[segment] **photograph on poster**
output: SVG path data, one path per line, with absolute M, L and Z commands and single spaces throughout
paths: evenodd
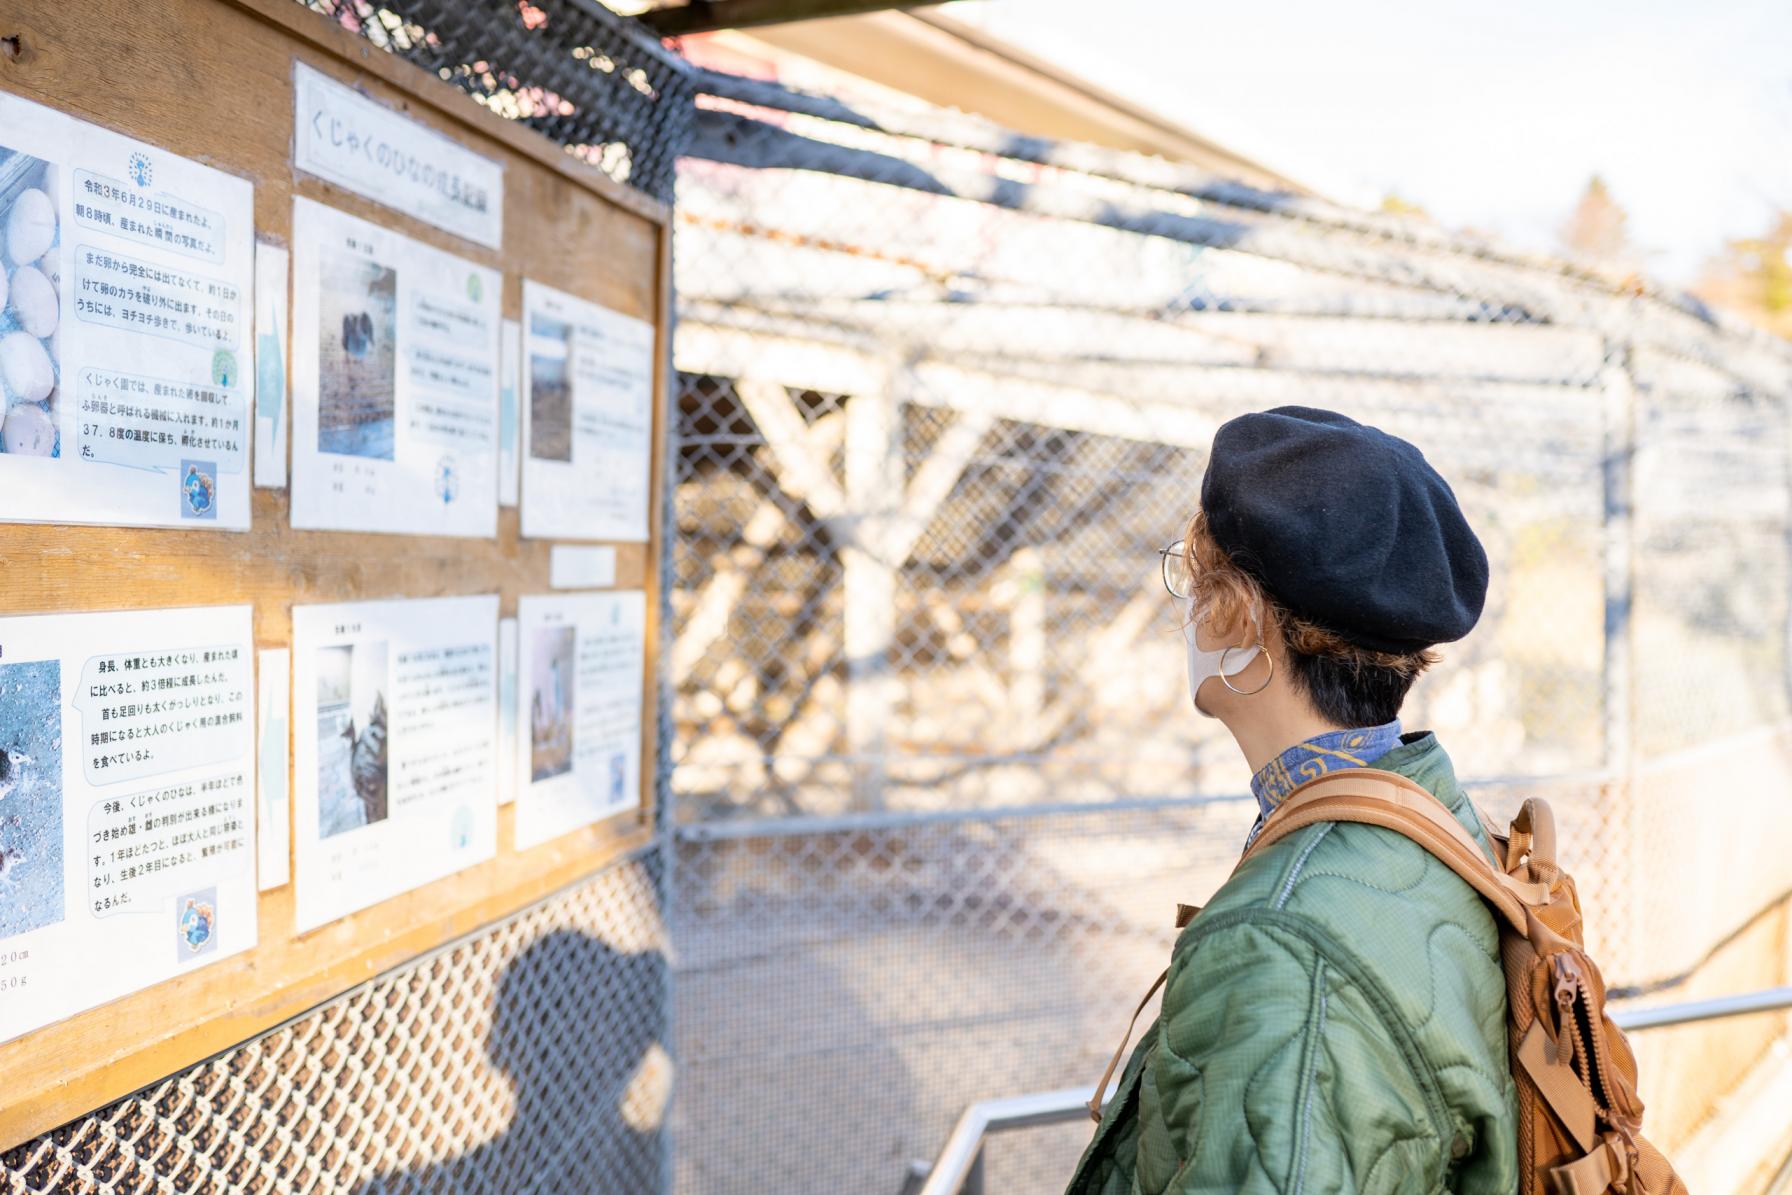
M 394 459 L 396 416 L 397 324 L 397 270 L 364 256 L 328 248 L 321 253 L 318 443 L 319 451 L 388 461 Z
M 388 815 L 387 643 L 380 641 L 320 647 L 317 652 L 318 793 L 320 837 L 328 837 L 385 820 Z
M 62 768 L 62 732 L 59 660 L 43 660 L 0 665 L 0 940 L 61 921 L 65 915 Z
M 530 455 L 536 459 L 568 462 L 572 461 L 572 391 L 569 370 L 571 352 L 569 324 L 542 313 L 536 313 L 531 317 L 530 388 Z
M 58 429 L 61 400 L 60 303 L 61 251 L 56 204 L 56 171 L 54 165 L 0 144 L 0 325 L 0 383 L 5 395 L 4 425 L 0 425 L 0 450 L 10 454 L 47 457 L 60 456 Z
M 578 629 L 574 626 L 545 626 L 536 630 L 532 665 L 531 726 L 531 781 L 537 782 L 569 772 L 572 768 L 575 707 L 575 656 Z

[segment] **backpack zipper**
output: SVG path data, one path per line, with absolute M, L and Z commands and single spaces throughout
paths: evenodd
M 1631 1117 L 1615 1108 L 1614 1093 L 1622 1089 L 1613 1084 L 1603 1033 L 1596 1031 L 1587 985 L 1578 961 L 1569 950 L 1552 955 L 1551 966 L 1554 978 L 1553 995 L 1557 1008 L 1557 1033 L 1558 1051 L 1564 1065 L 1572 1062 L 1577 1037 L 1583 1060 L 1582 1068 L 1599 1116 L 1623 1142 L 1633 1174 L 1639 1159 L 1636 1130 Z

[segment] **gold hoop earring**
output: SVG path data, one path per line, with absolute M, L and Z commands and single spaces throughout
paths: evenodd
M 1261 640 L 1255 645 L 1246 645 L 1257 647 L 1261 655 L 1269 663 L 1269 672 L 1264 681 L 1256 687 L 1248 691 L 1239 689 L 1231 683 L 1226 671 L 1227 658 L 1232 651 L 1246 649 L 1236 646 L 1225 648 L 1219 662 L 1219 678 L 1227 689 L 1240 696 L 1251 696 L 1262 692 L 1274 678 L 1274 660 L 1264 647 Z

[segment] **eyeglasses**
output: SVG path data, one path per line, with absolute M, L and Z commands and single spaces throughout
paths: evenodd
M 1177 541 L 1159 551 L 1162 581 L 1170 595 L 1184 601 L 1192 596 L 1192 574 L 1186 559 L 1184 542 Z

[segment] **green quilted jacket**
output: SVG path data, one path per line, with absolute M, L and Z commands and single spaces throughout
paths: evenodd
M 1514 1089 L 1507 1063 L 1505 990 L 1494 921 L 1476 893 L 1417 845 L 1390 831 L 1362 824 L 1321 823 L 1268 845 L 1235 873 L 1176 941 L 1159 1016 L 1135 1049 L 1066 1195 L 1189 1195 L 1240 1192 L 1286 1195 L 1455 1192 L 1504 1195 L 1517 1189 Z M 1484 847 L 1489 845 L 1443 749 L 1427 734 L 1406 742 L 1374 765 L 1407 776 L 1437 796 Z

